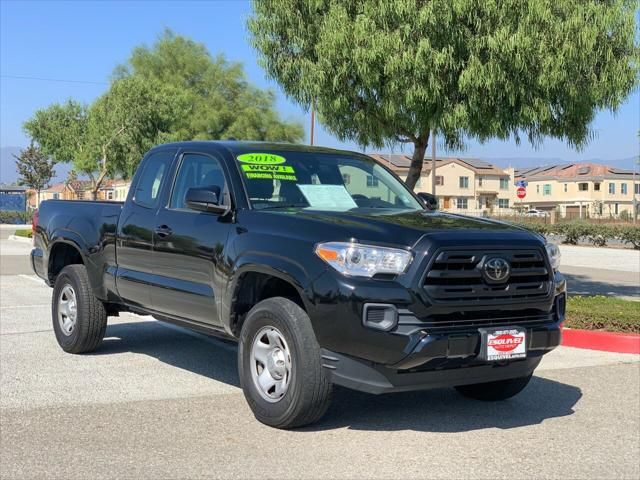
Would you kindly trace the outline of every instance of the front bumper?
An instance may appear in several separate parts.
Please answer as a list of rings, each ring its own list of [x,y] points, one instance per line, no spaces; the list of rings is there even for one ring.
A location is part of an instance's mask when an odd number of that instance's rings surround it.
[[[340,315],[333,314],[332,318],[325,317],[326,323],[313,322],[319,342],[323,349],[323,366],[329,371],[335,384],[371,393],[381,393],[445,387],[496,381],[526,376],[532,373],[544,354],[552,350],[561,343],[561,325],[564,320],[566,301],[566,283],[561,274],[555,273],[553,290],[545,303],[535,305],[542,314],[540,323],[522,323],[517,310],[509,311],[505,306],[499,323],[458,328],[431,328],[411,312],[410,308],[398,308],[400,320],[395,328],[389,331],[376,331],[364,326],[358,308],[367,302],[363,298],[376,298],[363,289],[351,289],[362,293],[351,303],[337,302],[341,307]],[[527,359],[498,363],[488,363],[478,359],[481,343],[479,328],[483,326],[500,327],[505,326],[520,327],[527,331]],[[323,335],[326,324],[337,329],[336,322],[341,322],[340,337]],[[385,290],[386,298],[401,298],[392,291]],[[518,305],[519,309],[531,308],[534,304]]]
[[[525,359],[503,364],[474,364],[462,367],[438,370],[416,371],[403,371],[370,363],[323,349],[322,356],[323,367],[330,371],[331,378],[333,383],[348,388],[373,394],[378,394],[458,386],[472,384],[492,382],[528,376],[532,373],[541,361],[541,355],[532,356]]]

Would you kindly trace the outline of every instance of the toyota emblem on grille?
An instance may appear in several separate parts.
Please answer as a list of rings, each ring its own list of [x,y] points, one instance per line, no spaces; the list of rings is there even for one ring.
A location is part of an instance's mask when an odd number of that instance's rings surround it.
[[[499,257],[495,257],[487,259],[484,263],[483,268],[484,274],[487,280],[491,282],[498,283],[506,281],[508,279],[510,272],[510,266],[508,262],[504,259]]]

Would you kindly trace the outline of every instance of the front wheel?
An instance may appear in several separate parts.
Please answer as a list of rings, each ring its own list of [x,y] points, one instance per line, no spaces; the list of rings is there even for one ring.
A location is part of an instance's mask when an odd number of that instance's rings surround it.
[[[466,397],[486,401],[496,401],[505,400],[514,396],[521,392],[528,384],[532,375],[524,377],[485,383],[459,386],[455,387],[459,393]]]
[[[252,308],[243,324],[239,341],[238,366],[240,381],[246,399],[256,418],[264,424],[278,428],[294,428],[314,423],[322,417],[330,404],[332,385],[321,364],[321,352],[308,316],[305,311],[289,299],[278,297],[262,301]]]

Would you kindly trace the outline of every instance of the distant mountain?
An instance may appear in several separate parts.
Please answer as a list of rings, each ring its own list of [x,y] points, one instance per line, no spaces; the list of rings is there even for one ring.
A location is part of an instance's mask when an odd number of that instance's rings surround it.
[[[10,146],[0,147],[0,184],[8,184],[6,185],[16,184],[18,176],[15,165],[15,159],[12,155],[20,155],[21,147]],[[56,174],[52,181],[54,183],[65,180],[71,168],[70,164],[63,163],[61,164],[57,164],[54,169]]]
[[[518,169],[537,167],[560,164],[584,163],[583,162],[602,164],[617,168],[631,170],[637,167],[640,172],[640,166],[637,165],[638,157],[629,157],[618,159],[607,160],[598,158],[583,159],[579,161],[570,162],[564,159],[555,157],[536,158],[532,157],[478,157],[484,160],[504,169],[511,167]]]

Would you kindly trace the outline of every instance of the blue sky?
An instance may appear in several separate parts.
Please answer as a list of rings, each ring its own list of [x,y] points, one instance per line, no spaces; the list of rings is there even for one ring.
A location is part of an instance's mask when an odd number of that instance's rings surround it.
[[[249,80],[258,86],[274,88],[278,93],[278,109],[286,117],[303,121],[308,132],[309,124],[308,115],[286,99],[275,84],[266,79],[248,42],[245,21],[251,10],[250,1],[181,2],[125,1],[102,2],[12,1],[1,0],[0,7],[0,146],[23,146],[28,142],[21,128],[22,123],[37,109],[71,97],[89,102],[104,91],[109,77],[115,65],[125,61],[134,45],[151,44],[165,27],[204,43],[213,54],[221,52],[230,60],[243,62]],[[462,155],[478,157],[555,157],[570,161],[593,159],[611,160],[638,155],[640,148],[637,133],[640,128],[640,94],[636,91],[616,113],[600,112],[593,125],[596,136],[582,152],[577,152],[556,140],[547,140],[537,150],[524,141],[519,147],[512,141],[493,141],[480,145],[471,141]],[[316,144],[358,149],[354,144],[342,143],[326,132],[320,126],[317,130]],[[20,79],[8,76],[20,76],[93,82],[97,83],[74,83]]]

